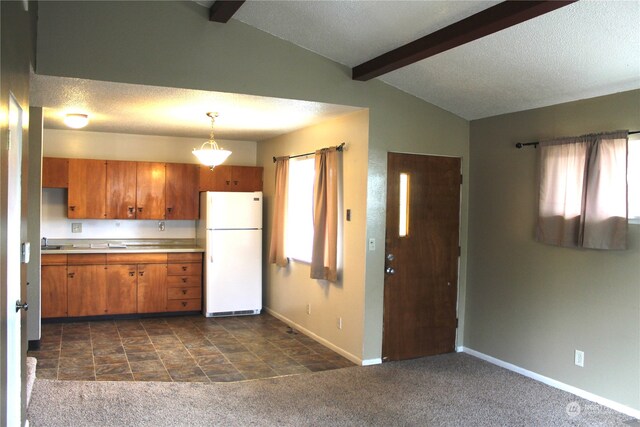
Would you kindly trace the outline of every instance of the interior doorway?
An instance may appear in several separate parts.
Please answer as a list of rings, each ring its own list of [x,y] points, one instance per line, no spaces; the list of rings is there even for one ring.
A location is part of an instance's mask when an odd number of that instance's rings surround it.
[[[383,361],[408,359],[454,351],[457,324],[456,313],[458,273],[461,166],[461,158],[395,153],[388,153],[387,186],[387,213],[386,217],[384,310],[383,331]]]

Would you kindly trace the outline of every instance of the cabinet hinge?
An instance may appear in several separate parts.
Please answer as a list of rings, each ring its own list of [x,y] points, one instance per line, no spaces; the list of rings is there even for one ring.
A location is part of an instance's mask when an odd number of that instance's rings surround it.
[[[458,256],[461,257],[461,246],[458,246]]]
[[[459,322],[458,318],[456,318],[456,330],[458,328]]]
[[[464,184],[463,183],[463,176],[461,173],[460,178],[460,185]]]

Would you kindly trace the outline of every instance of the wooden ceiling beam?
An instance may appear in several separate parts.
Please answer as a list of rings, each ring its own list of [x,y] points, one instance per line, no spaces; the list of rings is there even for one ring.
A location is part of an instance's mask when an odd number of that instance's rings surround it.
[[[354,80],[366,81],[411,64],[515,25],[573,3],[578,0],[560,1],[525,1],[509,0],[498,4],[405,45],[390,51],[357,66],[352,69],[352,76]]]
[[[218,22],[223,23],[227,23],[242,5],[246,0],[216,0],[212,5],[210,9],[210,21]]]

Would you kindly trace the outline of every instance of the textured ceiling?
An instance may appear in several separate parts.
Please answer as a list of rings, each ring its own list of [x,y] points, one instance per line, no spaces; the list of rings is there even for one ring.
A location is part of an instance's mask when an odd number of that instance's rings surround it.
[[[330,118],[358,110],[359,108],[321,103],[214,92],[127,84],[31,74],[31,106],[44,107],[44,128],[69,129],[62,123],[66,113],[88,113],[91,122],[84,130],[91,131],[207,138],[210,130],[210,120],[205,114],[210,111],[219,112],[214,128],[216,138],[225,139],[258,141],[314,124]]]
[[[381,80],[469,120],[634,89],[640,86],[640,1],[592,1],[584,0],[382,76]],[[340,63],[352,67],[487,8],[499,2],[475,1],[248,1],[239,9],[234,18]],[[202,0],[201,5],[212,4]]]

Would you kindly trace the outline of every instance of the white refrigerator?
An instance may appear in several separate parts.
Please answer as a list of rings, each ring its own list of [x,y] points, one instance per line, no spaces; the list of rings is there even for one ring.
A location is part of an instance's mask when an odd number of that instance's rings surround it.
[[[200,196],[200,218],[197,229],[198,244],[205,246],[204,275],[204,296],[203,313],[206,317],[259,314],[262,308],[262,192],[203,192]]]

